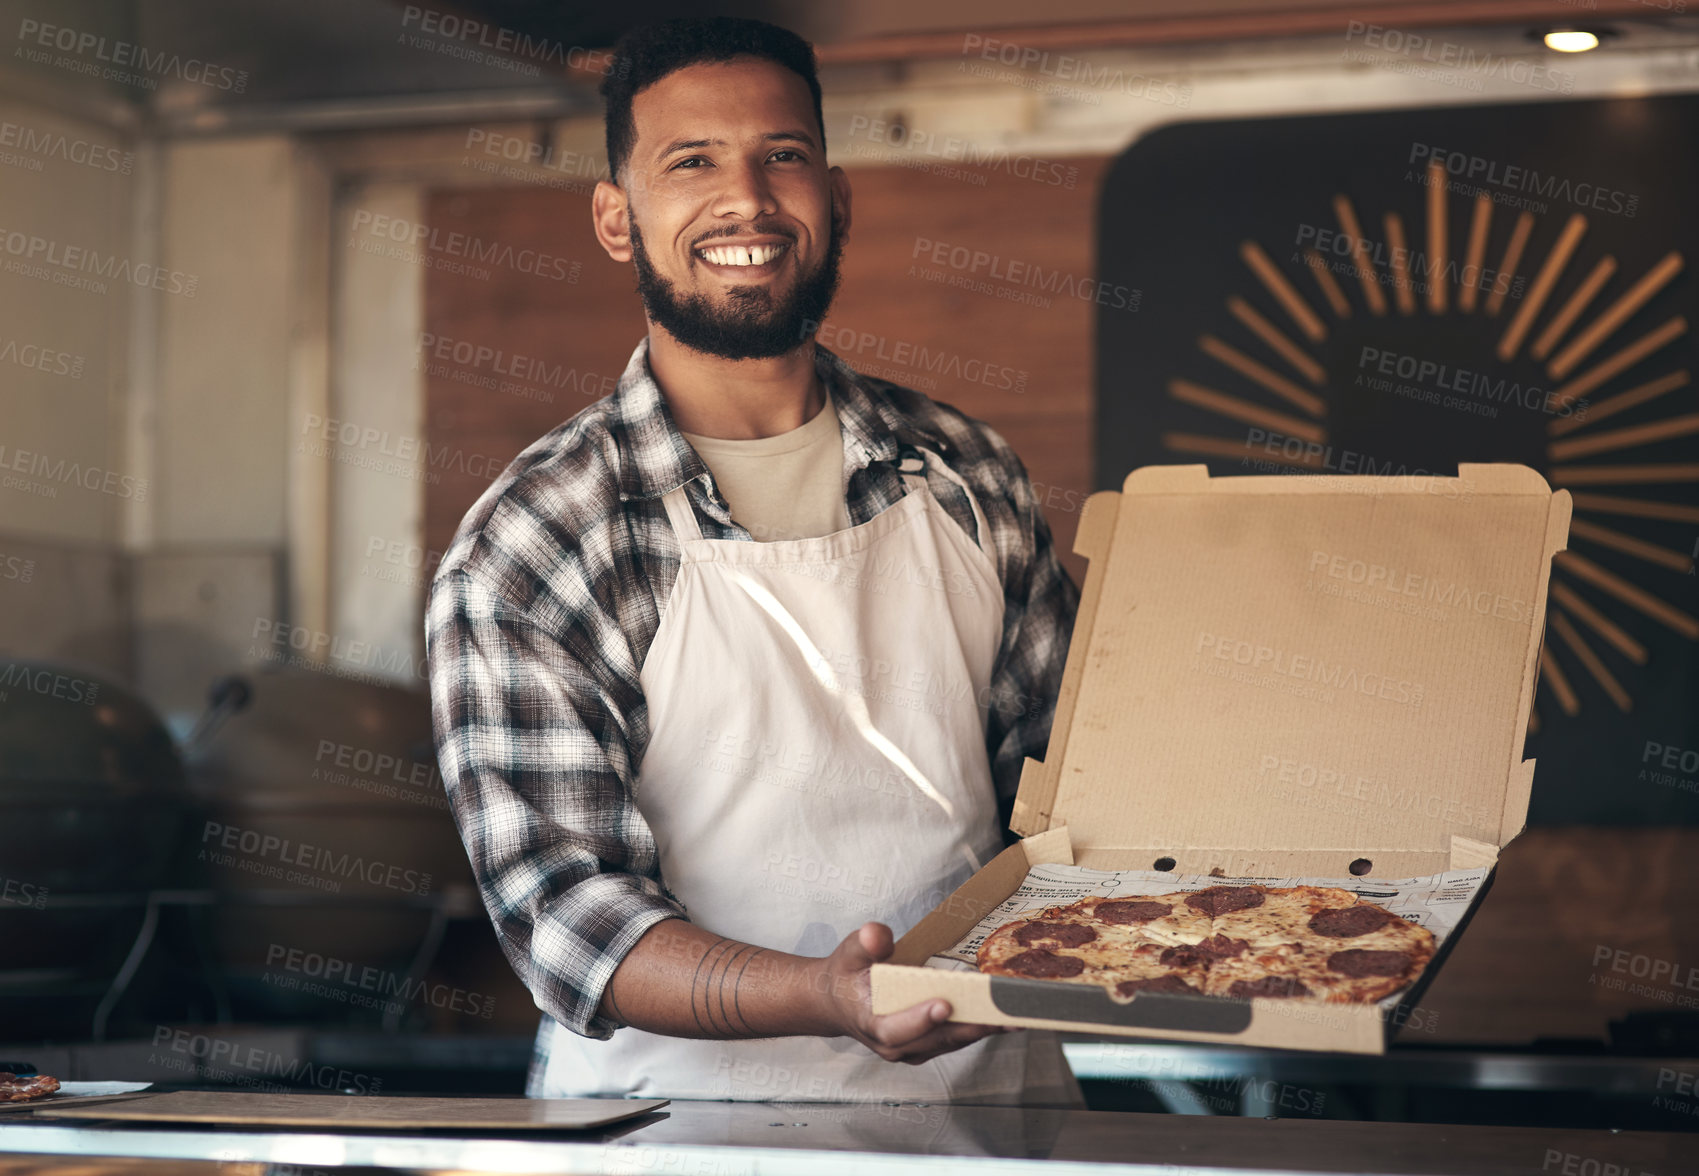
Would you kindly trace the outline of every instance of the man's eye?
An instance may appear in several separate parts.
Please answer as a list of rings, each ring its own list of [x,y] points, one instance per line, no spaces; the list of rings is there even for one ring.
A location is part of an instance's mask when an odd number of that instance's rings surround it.
[[[799,161],[804,161],[804,157],[797,151],[792,149],[782,149],[776,152],[769,158],[776,159],[782,156]]]
[[[691,156],[677,162],[668,170],[678,170],[688,164],[697,163],[707,163],[705,157],[697,156]],[[692,170],[700,170],[693,167]]]

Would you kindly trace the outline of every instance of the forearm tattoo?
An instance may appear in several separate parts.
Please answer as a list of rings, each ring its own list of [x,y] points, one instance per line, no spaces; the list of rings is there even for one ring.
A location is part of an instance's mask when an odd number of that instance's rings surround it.
[[[767,953],[766,949],[728,939],[720,939],[708,947],[698,962],[691,986],[691,1007],[698,1029],[705,1038],[747,1038],[761,1036],[746,1018],[740,1004],[740,991],[751,961]]]

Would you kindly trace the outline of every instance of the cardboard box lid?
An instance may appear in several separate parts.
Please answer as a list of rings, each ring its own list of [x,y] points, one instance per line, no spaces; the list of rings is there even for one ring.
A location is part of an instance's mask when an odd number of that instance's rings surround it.
[[[1027,836],[1066,823],[1077,847],[1218,847],[1237,850],[1417,850],[1449,855],[1455,841],[1500,847],[1521,831],[1535,764],[1520,757],[1533,694],[1552,555],[1566,545],[1571,499],[1524,465],[1465,465],[1456,478],[1281,476],[1211,478],[1205,466],[1148,467],[1131,472],[1121,490],[1088,498],[1075,548],[1090,561],[1046,760],[1026,762],[1013,825]]]

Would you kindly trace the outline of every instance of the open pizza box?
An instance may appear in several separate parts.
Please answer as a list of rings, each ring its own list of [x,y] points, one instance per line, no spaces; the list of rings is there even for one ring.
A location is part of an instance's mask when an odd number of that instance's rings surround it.
[[[955,1021],[1266,1047],[1381,1053],[1441,966],[1486,892],[1500,850],[1524,828],[1535,764],[1521,756],[1534,693],[1551,560],[1566,545],[1571,499],[1524,465],[1460,465],[1458,477],[1209,476],[1205,466],[1144,467],[1086,502],[1074,549],[1090,560],[1045,761],[1026,760],[1011,825],[1024,838],[988,863],[900,939],[890,963],[872,967],[873,1012],[893,1012],[930,997],[950,1000]],[[942,969],[936,963],[1017,890],[1031,867],[1046,863],[1251,880],[1307,876],[1375,882],[1473,870],[1462,916],[1413,985],[1380,1005],[1142,993],[1123,1004],[1100,986]]]

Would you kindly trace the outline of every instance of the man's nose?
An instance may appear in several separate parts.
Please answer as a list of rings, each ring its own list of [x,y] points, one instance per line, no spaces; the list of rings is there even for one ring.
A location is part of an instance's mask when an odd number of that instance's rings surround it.
[[[714,203],[714,213],[718,216],[727,216],[750,220],[763,215],[771,215],[777,212],[777,205],[767,173],[759,164],[729,165],[722,168],[722,185]]]

